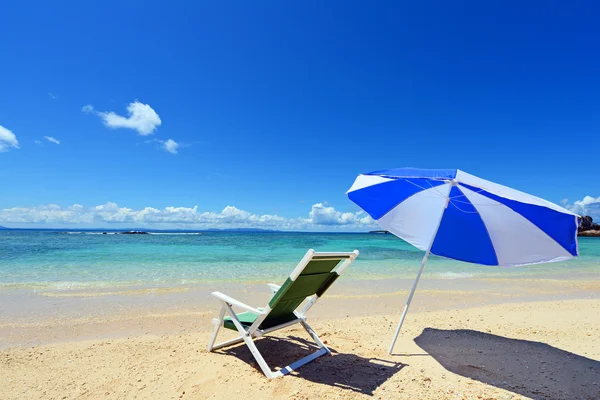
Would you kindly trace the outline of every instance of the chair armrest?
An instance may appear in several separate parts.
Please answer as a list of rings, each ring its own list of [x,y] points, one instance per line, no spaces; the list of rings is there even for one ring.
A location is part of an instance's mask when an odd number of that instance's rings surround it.
[[[258,315],[264,314],[264,311],[259,310],[239,301],[234,299],[231,297],[224,294],[220,292],[212,292],[211,294],[215,297],[231,306],[236,306],[242,308],[246,310],[254,313]]]

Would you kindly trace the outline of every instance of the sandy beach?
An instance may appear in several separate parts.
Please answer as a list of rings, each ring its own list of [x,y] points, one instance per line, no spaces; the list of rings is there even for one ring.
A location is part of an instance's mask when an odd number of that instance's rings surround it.
[[[110,1],[95,2],[5,1],[0,3],[0,291],[0,400],[326,400],[348,399],[397,400],[600,400],[600,169],[582,161],[597,159],[600,148],[600,55],[600,2],[344,2]]]
[[[323,398],[430,399],[598,399],[600,393],[600,282],[547,280],[485,281],[461,283],[445,281],[450,290],[440,290],[442,283],[426,282],[416,297],[394,354],[386,353],[407,291],[384,291],[392,286],[384,282],[358,283],[347,282],[323,298],[309,321],[331,349],[334,355],[320,358],[286,377],[268,381],[257,367],[245,346],[238,345],[212,353],[205,351],[211,330],[210,321],[219,304],[210,300],[206,288],[120,293],[73,293],[60,299],[68,307],[95,299],[109,305],[111,299],[119,304],[152,301],[153,308],[109,307],[102,311],[93,303],[77,312],[44,318],[38,316],[5,318],[0,325],[3,349],[0,353],[0,383],[2,399],[131,399],[280,398],[303,399]],[[307,354],[313,347],[302,328],[290,328],[258,341],[257,345],[272,367],[281,367]],[[246,286],[235,297],[260,303],[266,296],[259,284]],[[233,337],[234,332],[226,331],[221,338]],[[191,297],[197,301],[189,306]]]

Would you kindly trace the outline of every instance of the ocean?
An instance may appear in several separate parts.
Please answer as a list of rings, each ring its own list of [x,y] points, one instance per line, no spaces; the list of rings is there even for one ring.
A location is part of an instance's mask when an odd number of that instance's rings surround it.
[[[252,232],[209,232],[199,233],[165,232],[141,235],[102,234],[98,232],[23,230],[1,230],[0,235],[0,290],[21,289],[52,291],[85,290],[130,287],[174,287],[221,281],[261,282],[284,279],[308,249],[312,248],[318,251],[360,251],[360,256],[347,273],[347,279],[363,280],[397,278],[414,278],[424,253],[394,236],[381,234],[324,233]],[[431,256],[423,276],[442,279],[543,277],[559,279],[563,277],[582,279],[600,272],[600,238],[579,238],[580,257],[566,262],[511,268],[487,267]]]

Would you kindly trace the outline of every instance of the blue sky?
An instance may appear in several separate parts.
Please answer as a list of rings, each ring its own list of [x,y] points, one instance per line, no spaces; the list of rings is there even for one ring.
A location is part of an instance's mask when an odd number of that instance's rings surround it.
[[[262,216],[277,216],[268,225],[300,229],[354,229],[368,223],[344,194],[358,173],[395,167],[456,168],[558,202],[569,198],[567,205],[600,218],[600,182],[594,162],[600,142],[600,23],[600,7],[594,2],[378,2],[176,2],[72,2],[27,4],[11,1],[3,3],[0,48],[0,150],[0,224],[7,226],[106,226],[108,222],[125,225],[187,226],[184,213],[207,213],[206,225],[261,225]],[[140,212],[148,206],[163,215],[167,206],[181,209],[176,220],[142,219]],[[128,119],[131,104],[135,120]]]

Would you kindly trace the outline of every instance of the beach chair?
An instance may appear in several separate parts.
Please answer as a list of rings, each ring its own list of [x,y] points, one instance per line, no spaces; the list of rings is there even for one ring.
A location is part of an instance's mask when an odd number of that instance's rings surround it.
[[[222,306],[218,318],[213,319],[214,331],[208,346],[208,351],[212,351],[228,346],[243,342],[247,345],[265,375],[269,378],[280,377],[325,354],[330,354],[330,350],[326,347],[306,321],[305,315],[330,286],[353,261],[359,254],[358,250],[342,253],[316,252],[311,249],[305,255],[287,279],[282,286],[267,284],[271,291],[271,298],[265,308],[254,308],[219,292],[213,292],[212,295],[221,301]],[[263,358],[253,341],[268,333],[300,323],[319,347],[317,351],[277,371],[272,371]],[[237,331],[240,337],[215,345],[216,338],[221,327]],[[238,307],[247,311],[236,314],[231,307]]]

